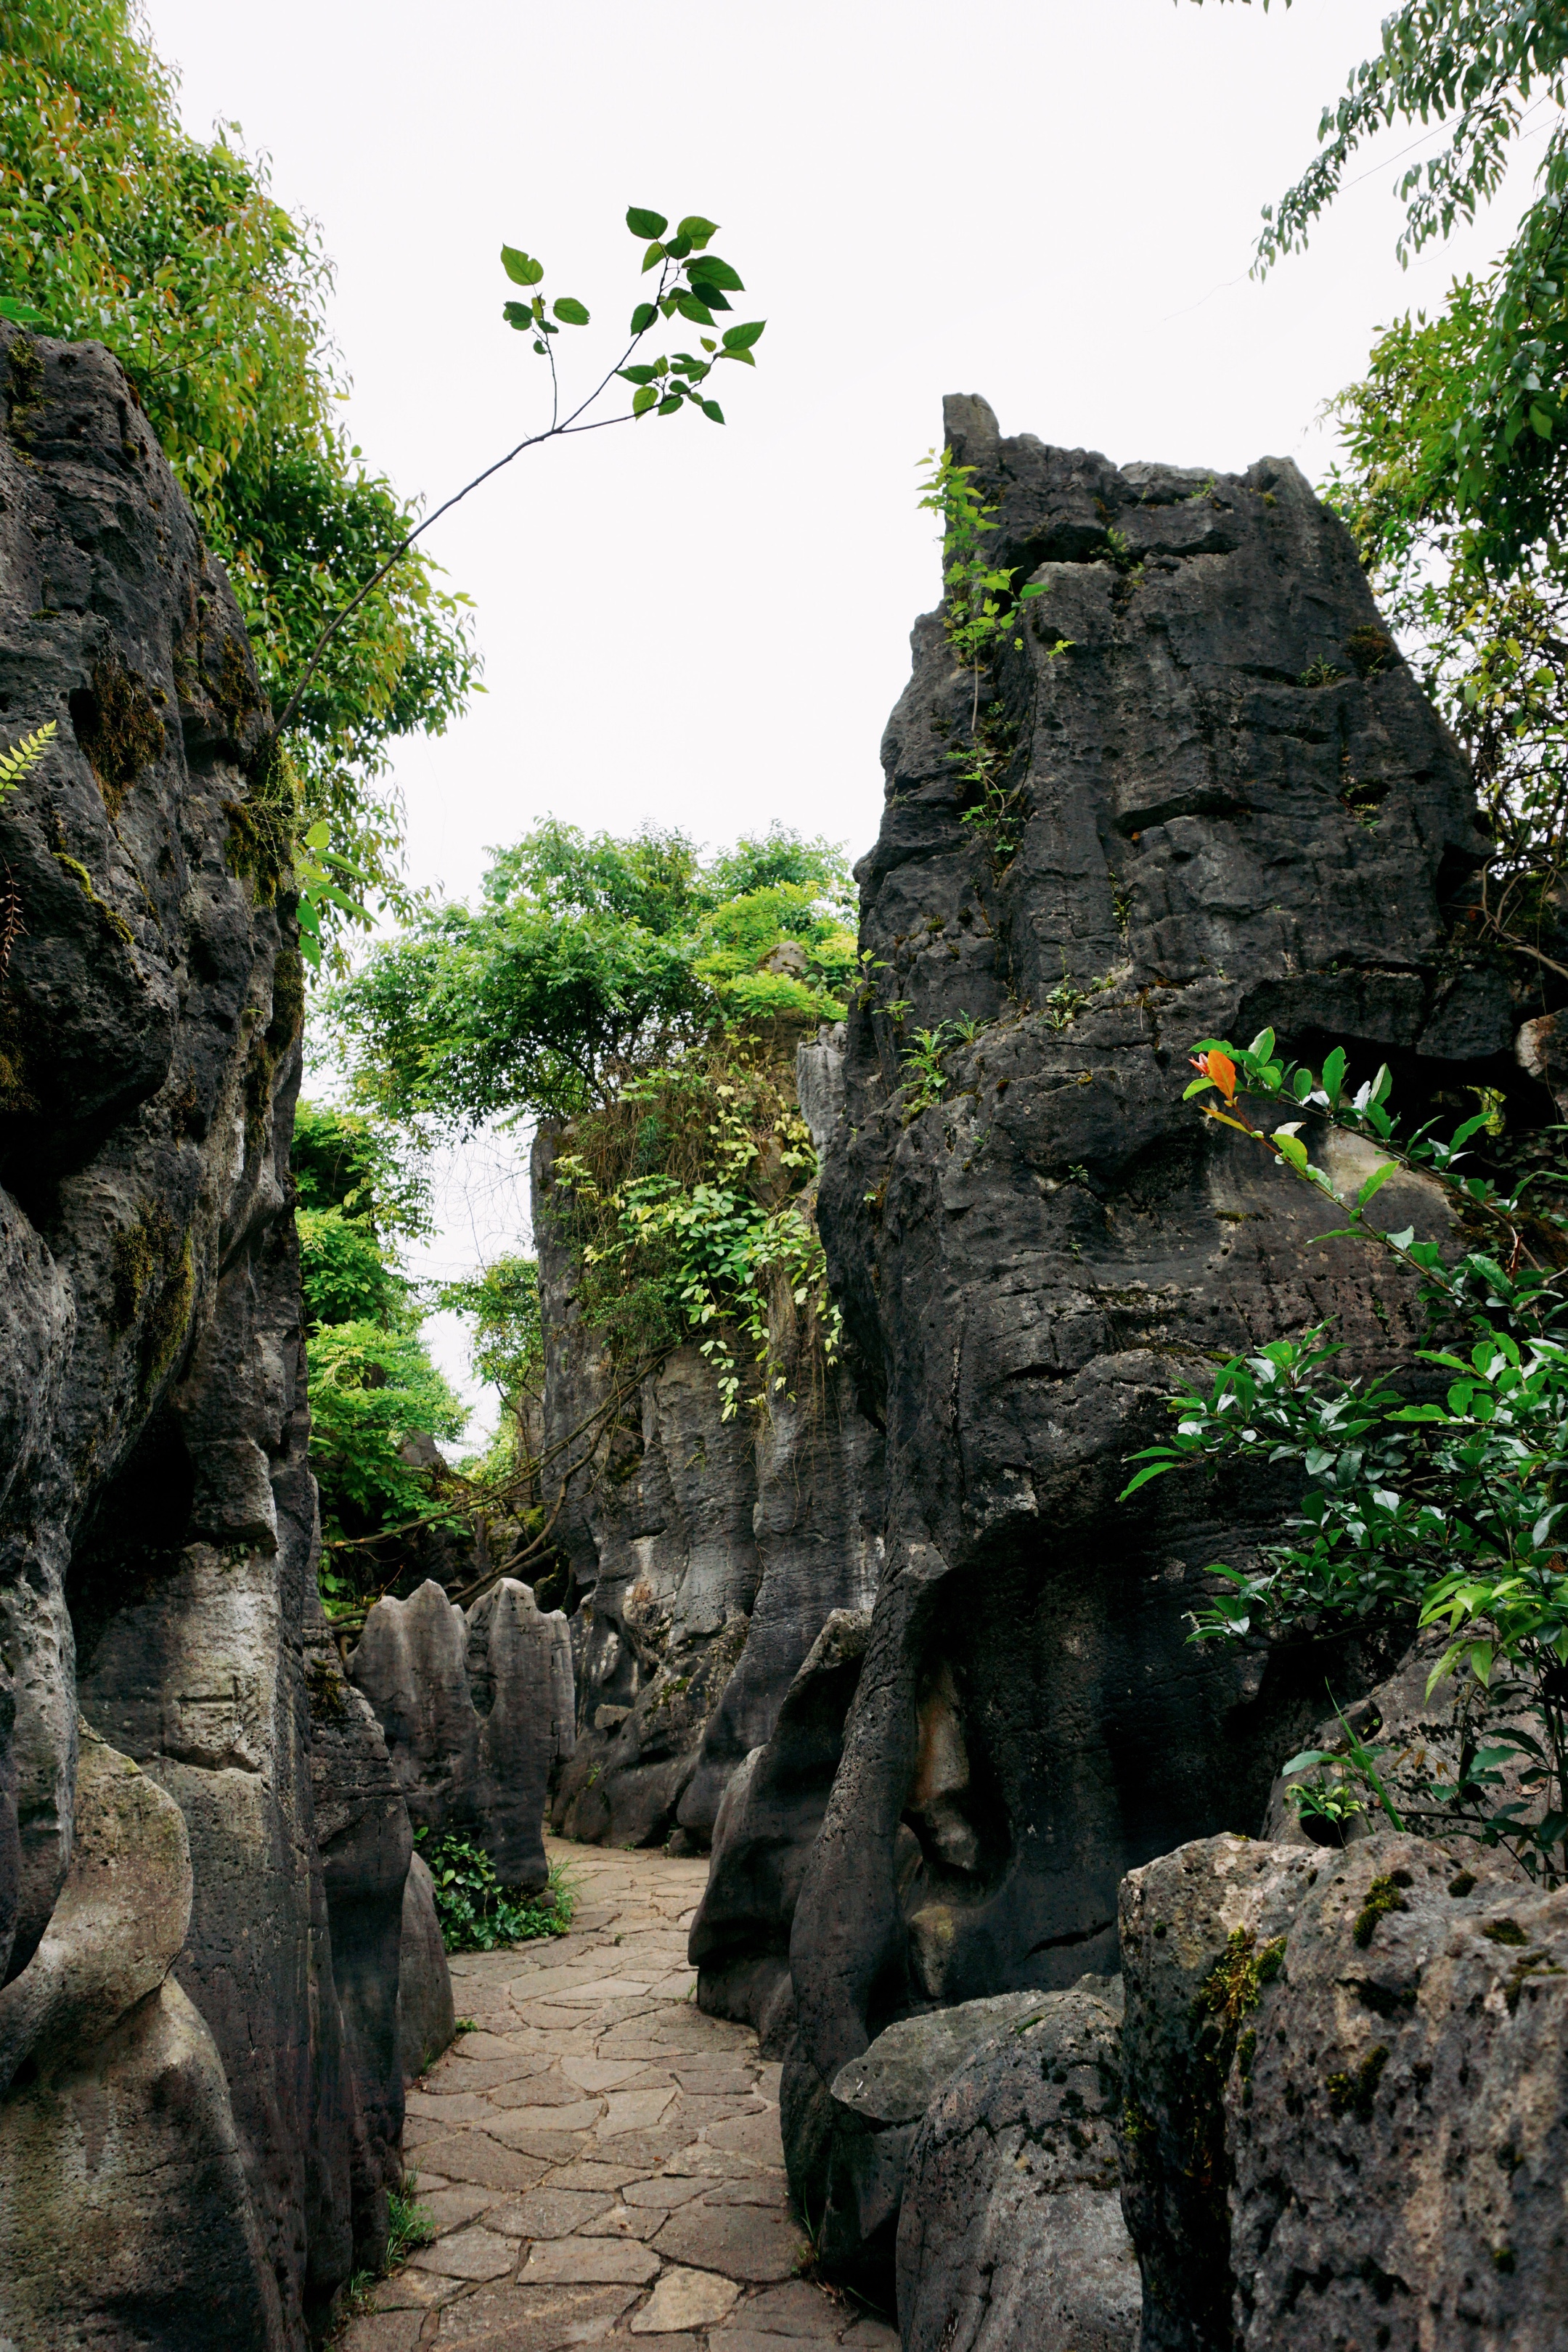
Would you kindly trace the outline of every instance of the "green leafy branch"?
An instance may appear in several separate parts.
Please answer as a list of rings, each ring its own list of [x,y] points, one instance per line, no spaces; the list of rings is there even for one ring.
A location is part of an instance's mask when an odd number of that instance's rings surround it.
[[[1550,1885],[1568,1877],[1568,1580],[1561,1534],[1568,1451],[1568,1349],[1555,1334],[1565,1311],[1568,1214],[1531,1195],[1530,1178],[1509,1192],[1462,1167],[1468,1144],[1490,1124],[1485,1110],[1443,1138],[1429,1125],[1400,1139],[1386,1067],[1351,1093],[1342,1047],[1316,1072],[1279,1056],[1268,1030],[1245,1050],[1210,1040],[1194,1055],[1200,1074],[1187,1094],[1217,1093],[1205,1114],[1256,1140],[1299,1180],[1346,1207],[1300,1132],[1307,1118],[1374,1142],[1378,1155],[1333,1237],[1363,1237],[1417,1277],[1435,1337],[1468,1322],[1473,1342],[1416,1349],[1424,1384],[1447,1374],[1442,1400],[1407,1393],[1388,1377],[1345,1379],[1334,1367],[1340,1349],[1321,1327],[1226,1362],[1208,1391],[1173,1398],[1174,1436],[1134,1454],[1124,1501],[1162,1475],[1203,1464],[1252,1485],[1262,1469],[1295,1468],[1307,1482],[1286,1542],[1266,1547],[1257,1570],[1210,1565],[1223,1590],[1194,1619],[1194,1639],[1246,1639],[1261,1631],[1320,1637],[1340,1626],[1443,1634],[1426,1689],[1457,1674],[1455,1764],[1417,1778],[1408,1817],[1436,1835],[1462,1834],[1503,1846]],[[1419,1173],[1448,1195],[1461,1233],[1481,1231],[1484,1242],[1446,1259],[1436,1244],[1382,1230],[1366,1213],[1384,1183],[1403,1171]],[[1374,1752],[1352,1742],[1331,1767],[1389,1808]],[[1307,1794],[1307,1810],[1348,1819],[1354,1795],[1334,1782]],[[1247,1094],[1306,1114],[1267,1132],[1246,1114]],[[1289,1770],[1331,1765],[1326,1751],[1293,1759]]]
[[[525,451],[547,442],[633,420],[651,408],[668,415],[690,398],[717,424],[725,422],[718,405],[698,394],[711,364],[692,362],[680,371],[681,381],[650,402],[641,396],[652,385],[638,385],[631,408],[611,416],[590,414],[616,380],[625,377],[637,350],[658,319],[679,313],[700,323],[712,324],[713,308],[729,309],[728,290],[744,290],[733,268],[705,250],[718,226],[694,214],[680,222],[674,238],[658,243],[667,224],[663,215],[633,206],[626,215],[627,227],[639,241],[655,230],[642,266],[660,270],[653,299],[636,305],[624,353],[564,415],[553,345],[561,326],[587,327],[591,314],[576,297],[562,297],[548,306],[540,293],[503,305],[503,315],[512,328],[529,334],[534,351],[548,361],[552,389],[550,425],[525,436],[424,518],[395,547],[374,574],[323,629],[276,726],[280,736],[289,726],[330,640],[426,530]],[[501,264],[513,284],[536,289],[545,275],[545,264],[520,248],[502,245]],[[765,321],[753,321],[727,334],[720,355],[755,364],[752,347],[764,331]]]

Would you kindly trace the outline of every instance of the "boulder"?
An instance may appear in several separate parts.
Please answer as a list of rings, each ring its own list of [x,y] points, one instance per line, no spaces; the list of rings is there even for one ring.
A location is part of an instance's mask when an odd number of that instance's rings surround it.
[[[1444,1847],[1389,1832],[1332,1854],[1225,1837],[1192,1843],[1129,1875],[1121,1907],[1127,2006],[1122,2050],[1124,2207],[1142,2271],[1144,2352],[1327,2352],[1360,2343],[1393,2352],[1470,2352],[1484,2345],[1544,2352],[1568,2339],[1568,2281],[1562,2185],[1568,2164],[1568,1890],[1542,1894],[1510,1863],[1476,1850],[1463,1868]]]
[[[1142,2295],[1138,2266],[1121,2212],[1115,2122],[1121,2109],[1120,1980],[1088,1978],[1070,1990],[1031,1996],[1008,2026],[961,2063],[926,2111],[909,2158],[897,2241],[898,2304],[904,2352],[1138,2352]]]
[[[416,1853],[412,1856],[405,1887],[396,2005],[396,2024],[401,2071],[405,2085],[423,2074],[454,2038],[456,2011],[450,1975],[433,1895],[433,1879],[422,1857]]]
[[[220,2340],[252,2352],[281,2352],[286,2340],[276,2283],[266,2263],[219,2053],[205,2022],[169,1973],[189,1927],[193,1880],[186,1829],[178,1808],[155,1781],[82,1725],[72,1802],[72,1861],[43,1937],[28,1963],[0,1995],[0,2340],[37,2352],[73,2352],[79,2345],[198,2347]]]
[[[1258,1340],[1335,1317],[1350,1365],[1373,1369],[1417,1341],[1419,1299],[1395,1268],[1330,1232],[1337,1217],[1246,1139],[1183,1105],[1187,1057],[1198,1039],[1274,1030],[1297,1055],[1346,1040],[1354,1076],[1397,1059],[1402,1098],[1484,1081],[1537,1117],[1539,1093],[1498,1051],[1497,1006],[1480,985],[1458,996],[1448,943],[1458,905],[1485,850],[1463,761],[1380,623],[1349,536],[1289,463],[1268,458],[1237,475],[1132,465],[1002,433],[984,401],[951,403],[943,438],[997,510],[986,560],[1046,590],[1002,641],[987,712],[1007,822],[968,804],[960,775],[974,688],[933,613],[916,625],[913,674],[884,739],[888,801],[877,845],[861,865],[861,945],[878,976],[846,1022],[845,1106],[826,1149],[817,1216],[868,1411],[886,1426],[886,1559],[842,1760],[795,1910],[789,1946],[798,2036],[785,2074],[786,2105],[815,2112],[847,2063],[900,2015],[1014,1990],[1054,1990],[1117,1965],[1117,1887],[1125,1872],[1187,1839],[1257,1826],[1279,1762],[1321,1716],[1323,1686],[1366,1689],[1387,1663],[1352,1645],[1191,1645],[1188,1622],[1216,1558],[1245,1568],[1280,1532],[1295,1496],[1279,1471],[1226,1485],[1173,1476],[1120,1506],[1128,1454],[1163,1433],[1172,1387]],[[960,1022],[931,1099],[916,1110],[902,1055],[911,1034]],[[1399,1213],[1436,1235],[1444,1212],[1415,1186]],[[795,2189],[817,2212],[826,2184],[800,2175]]]

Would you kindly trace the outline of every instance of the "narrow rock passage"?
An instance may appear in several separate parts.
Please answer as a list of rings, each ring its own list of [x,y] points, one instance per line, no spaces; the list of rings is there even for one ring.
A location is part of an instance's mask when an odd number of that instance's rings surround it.
[[[848,2352],[898,2352],[895,2330],[794,2275],[805,2236],[788,2206],[778,2119],[779,2066],[762,2063],[751,2031],[700,2013],[685,1940],[706,1881],[707,1862],[548,1842],[551,1861],[566,1863],[579,1887],[574,1924],[567,1937],[451,1962],[458,2013],[475,2022],[409,2094],[405,2147],[437,2238],[373,2292],[374,2308],[351,2325],[347,2352],[426,2352],[426,2347],[472,2346],[476,2352],[550,2352],[571,2344],[647,2342],[648,2352],[787,2352],[790,2343],[843,2344]]]

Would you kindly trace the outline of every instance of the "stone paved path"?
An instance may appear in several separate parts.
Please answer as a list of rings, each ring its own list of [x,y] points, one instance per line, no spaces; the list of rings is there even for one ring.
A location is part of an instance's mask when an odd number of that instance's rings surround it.
[[[405,2147],[437,2237],[374,2291],[374,2309],[350,2326],[345,2352],[426,2352],[426,2347],[468,2347],[475,2352],[549,2352],[576,2343],[642,2345],[645,2352],[793,2352],[839,2343],[849,2352],[899,2352],[895,2330],[794,2275],[805,2237],[788,2205],[778,2118],[779,2066],[762,2063],[751,2031],[699,2012],[686,1936],[706,1881],[706,1861],[582,1846],[550,1839],[551,1860],[565,1862],[579,1884],[575,1923],[567,1937],[451,1962],[458,2012],[476,2021],[409,2094]]]

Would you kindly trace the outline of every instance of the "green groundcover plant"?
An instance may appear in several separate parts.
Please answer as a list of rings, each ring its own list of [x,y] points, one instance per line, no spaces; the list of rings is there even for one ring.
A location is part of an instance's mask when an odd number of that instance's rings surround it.
[[[531,1939],[564,1934],[572,1925],[576,1891],[564,1864],[552,1864],[545,1889],[531,1895],[499,1883],[491,1859],[482,1846],[452,1832],[434,1837],[423,1827],[415,1832],[417,1846],[431,1873],[436,1909],[447,1952],[486,1951]]]

